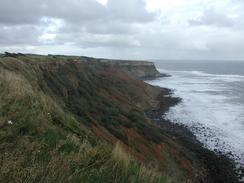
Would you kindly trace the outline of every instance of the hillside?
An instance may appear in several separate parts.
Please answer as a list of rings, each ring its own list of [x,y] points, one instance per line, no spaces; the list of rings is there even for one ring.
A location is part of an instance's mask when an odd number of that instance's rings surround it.
[[[205,175],[198,162],[193,160],[182,145],[173,139],[171,135],[154,125],[146,115],[146,111],[159,105],[158,98],[169,95],[169,90],[154,87],[134,78],[129,74],[113,66],[109,66],[100,60],[76,57],[24,55],[9,56],[0,58],[0,178],[0,182],[107,182],[146,182],[198,182]]]

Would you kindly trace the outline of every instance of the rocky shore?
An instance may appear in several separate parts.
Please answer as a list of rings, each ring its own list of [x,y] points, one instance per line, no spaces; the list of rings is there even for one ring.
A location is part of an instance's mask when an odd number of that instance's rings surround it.
[[[151,110],[146,111],[147,116],[158,126],[165,131],[165,133],[169,135],[175,141],[180,144],[185,148],[184,151],[188,156],[196,165],[200,169],[202,169],[202,173],[200,175],[198,171],[199,177],[199,182],[208,183],[235,183],[242,182],[240,179],[244,176],[236,173],[242,171],[240,170],[237,171],[234,163],[231,159],[224,155],[219,152],[219,153],[214,152],[204,148],[202,143],[200,143],[189,129],[182,125],[176,124],[170,121],[163,118],[163,114],[165,114],[169,109],[171,107],[178,104],[182,100],[179,98],[171,97],[172,91],[168,89],[164,89],[158,97],[159,104],[157,108],[149,109]]]

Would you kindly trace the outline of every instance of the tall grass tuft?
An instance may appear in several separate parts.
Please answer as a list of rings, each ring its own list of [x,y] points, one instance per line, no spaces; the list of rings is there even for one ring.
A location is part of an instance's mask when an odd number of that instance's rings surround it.
[[[130,155],[125,152],[120,142],[117,142],[112,152],[112,158],[116,163],[121,165],[125,168],[127,169],[130,163],[131,163],[131,159]]]

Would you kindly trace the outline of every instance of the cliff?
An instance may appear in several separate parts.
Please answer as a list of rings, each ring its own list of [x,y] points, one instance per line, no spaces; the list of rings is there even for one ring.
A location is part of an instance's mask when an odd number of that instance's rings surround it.
[[[99,59],[61,56],[18,55],[13,56],[0,57],[0,178],[0,182],[112,182],[146,182],[198,182],[205,175],[201,166],[188,151],[169,134],[151,122],[144,112],[161,105],[169,105],[167,99],[164,104],[159,103],[158,97],[163,100],[168,98],[169,90],[151,86],[132,77],[120,68],[128,67],[128,63],[120,61],[114,65],[110,63],[105,63]],[[155,68],[151,63],[143,62],[143,67],[149,67]],[[134,63],[133,67],[140,67],[140,63]]]
[[[158,128],[151,123],[144,113],[145,109],[157,105],[156,97],[162,92],[168,93],[161,89],[153,87],[141,81],[136,80],[113,68],[104,66],[100,61],[87,62],[81,59],[69,57],[57,56],[19,56],[15,57],[3,57],[0,61],[0,148],[0,182],[85,182],[114,182],[117,178],[117,182],[153,182],[182,181],[192,177],[192,165],[189,159],[182,154],[180,147],[171,140]]]
[[[142,79],[151,79],[153,78],[166,76],[166,75],[159,73],[156,68],[153,62],[143,61],[131,61],[113,60],[109,60],[101,59],[103,60],[99,60],[106,65],[106,64],[111,67],[113,67],[135,78]]]

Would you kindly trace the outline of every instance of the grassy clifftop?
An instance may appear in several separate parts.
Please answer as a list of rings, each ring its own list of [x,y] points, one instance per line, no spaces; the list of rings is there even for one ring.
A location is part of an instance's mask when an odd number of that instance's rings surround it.
[[[166,90],[153,87],[141,81],[134,79],[113,67],[108,67],[99,61],[94,60],[90,61],[75,57],[31,56],[20,55],[13,57],[0,57],[0,178],[0,182],[146,182],[191,182],[195,180],[194,167],[193,163],[185,156],[181,147],[173,141],[162,131],[151,123],[144,113],[146,109],[158,105],[156,99],[159,94],[167,94]]]

